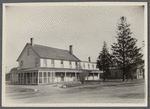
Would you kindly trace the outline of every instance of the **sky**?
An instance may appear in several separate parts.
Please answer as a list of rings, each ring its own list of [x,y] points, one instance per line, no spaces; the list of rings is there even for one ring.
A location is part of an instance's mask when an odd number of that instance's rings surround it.
[[[5,24],[6,28],[5,32],[6,42],[6,62],[7,72],[9,72],[13,67],[17,67],[18,65],[17,61],[16,61],[26,44],[26,43],[30,43],[30,38],[34,38],[34,43],[37,44],[62,49],[69,50],[69,45],[73,45],[73,54],[81,60],[84,61],[88,61],[88,57],[91,57],[91,62],[96,62],[97,58],[99,54],[102,49],[103,43],[105,41],[109,50],[111,49],[111,45],[118,40],[115,38],[117,29],[117,24],[119,23],[121,15],[127,17],[127,23],[131,24],[130,28],[133,33],[131,37],[138,39],[137,46],[140,47],[142,46],[142,42],[144,39],[144,8],[141,6],[104,6],[98,5],[94,6],[94,5],[90,6],[74,5],[73,6],[69,5],[62,5],[56,6],[58,5],[42,6],[31,5],[29,6],[7,6],[5,16]]]

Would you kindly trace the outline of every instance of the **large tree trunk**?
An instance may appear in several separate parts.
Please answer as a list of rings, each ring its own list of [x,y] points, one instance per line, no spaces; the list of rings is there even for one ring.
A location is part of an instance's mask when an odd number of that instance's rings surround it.
[[[105,79],[106,73],[105,75],[106,71],[104,71],[103,74],[103,81],[105,81]]]
[[[125,72],[123,68],[123,74],[122,78],[124,82],[125,78],[124,79],[125,75]]]

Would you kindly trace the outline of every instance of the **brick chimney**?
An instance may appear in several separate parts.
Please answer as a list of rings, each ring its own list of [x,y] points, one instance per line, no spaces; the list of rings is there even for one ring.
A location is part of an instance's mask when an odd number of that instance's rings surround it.
[[[34,38],[30,38],[30,42],[31,46],[34,46]]]
[[[73,49],[71,44],[69,47],[69,53],[72,54],[73,54]]]
[[[91,61],[90,57],[89,56],[88,59],[90,63]]]

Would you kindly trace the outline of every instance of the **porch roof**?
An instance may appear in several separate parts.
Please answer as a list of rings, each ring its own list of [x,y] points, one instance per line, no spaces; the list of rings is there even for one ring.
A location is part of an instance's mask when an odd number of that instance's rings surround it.
[[[20,72],[37,72],[44,71],[48,72],[46,71],[60,72],[78,72],[82,73],[83,72],[96,73],[103,73],[103,71],[95,70],[89,70],[77,69],[63,68],[51,68],[41,67],[39,68],[31,68],[21,69],[17,71]]]
[[[81,72],[82,70],[77,69],[63,68],[45,68],[41,67],[43,68],[39,68],[39,71],[48,71],[61,72]]]
[[[83,72],[96,73],[103,73],[103,71],[97,70],[82,70]]]

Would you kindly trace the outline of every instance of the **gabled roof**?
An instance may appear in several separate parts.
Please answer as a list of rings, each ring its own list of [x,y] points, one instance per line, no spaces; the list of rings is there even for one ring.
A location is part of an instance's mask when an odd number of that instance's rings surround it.
[[[59,49],[45,46],[34,44],[34,46],[31,46],[41,58],[45,58],[56,59],[64,60],[73,61],[81,61],[79,59],[72,54],[71,54],[66,50]]]
[[[27,45],[29,45],[35,52],[39,57],[46,59],[54,59],[58,60],[56,59],[61,60],[76,61],[80,61],[77,57],[72,54],[69,53],[69,51],[55,48],[51,47],[44,46],[40,45],[34,44],[34,46],[31,46],[28,42]]]

